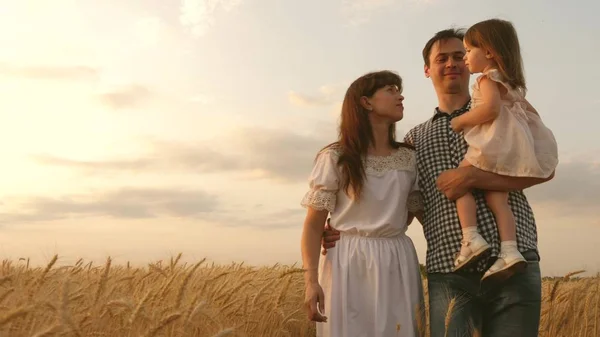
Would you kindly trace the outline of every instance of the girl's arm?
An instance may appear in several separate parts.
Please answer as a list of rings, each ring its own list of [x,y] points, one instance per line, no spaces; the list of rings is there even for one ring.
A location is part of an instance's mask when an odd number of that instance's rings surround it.
[[[482,98],[484,103],[451,120],[452,128],[456,131],[460,131],[467,127],[471,127],[488,122],[496,118],[500,112],[501,100],[499,84],[496,82],[486,77],[481,77],[479,85]]]

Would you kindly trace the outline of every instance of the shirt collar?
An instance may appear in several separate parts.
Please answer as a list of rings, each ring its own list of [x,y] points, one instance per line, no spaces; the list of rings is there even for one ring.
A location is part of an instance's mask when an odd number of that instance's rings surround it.
[[[465,105],[449,114],[446,113],[441,111],[437,106],[434,111],[433,121],[441,117],[450,117],[452,118],[462,114],[470,109],[471,105],[471,100],[469,99]]]

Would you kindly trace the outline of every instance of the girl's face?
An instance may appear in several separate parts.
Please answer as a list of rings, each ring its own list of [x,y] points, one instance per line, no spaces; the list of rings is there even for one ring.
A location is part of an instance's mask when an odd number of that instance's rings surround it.
[[[491,55],[483,49],[476,47],[471,46],[467,43],[463,42],[466,52],[464,57],[465,63],[471,74],[484,72],[483,71],[487,68],[492,64]]]
[[[394,85],[386,85],[376,91],[374,95],[370,98],[364,97],[362,102],[365,107],[370,113],[371,119],[384,120],[394,123],[402,119],[404,108],[402,103],[404,99],[398,86]]]

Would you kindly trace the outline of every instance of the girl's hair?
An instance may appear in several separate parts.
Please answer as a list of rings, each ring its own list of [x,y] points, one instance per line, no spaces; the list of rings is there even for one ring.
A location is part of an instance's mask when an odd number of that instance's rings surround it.
[[[483,49],[491,54],[506,82],[514,89],[526,90],[526,85],[523,64],[518,37],[514,26],[508,21],[497,19],[489,19],[478,23],[469,28],[465,34],[464,40],[467,45]]]
[[[374,143],[374,138],[367,110],[361,105],[360,101],[363,96],[372,97],[377,90],[388,85],[396,85],[402,91],[402,80],[400,76],[390,71],[379,71],[365,74],[353,82],[348,88],[343,101],[341,112],[341,121],[338,131],[338,140],[324,148],[335,146],[340,152],[338,164],[342,172],[341,183],[342,190],[349,196],[351,190],[354,198],[358,199],[361,194],[364,181],[366,176],[363,161],[367,154],[369,145]],[[402,146],[413,148],[409,145],[397,142],[395,124],[391,124],[388,131],[388,140],[390,145],[396,149]]]

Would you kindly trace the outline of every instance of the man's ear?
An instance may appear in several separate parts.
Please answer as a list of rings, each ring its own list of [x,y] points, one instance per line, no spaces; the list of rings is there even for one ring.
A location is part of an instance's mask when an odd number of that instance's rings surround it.
[[[426,78],[429,78],[430,76],[430,71],[429,67],[425,64],[424,67],[424,73]]]
[[[368,111],[370,111],[372,110],[372,106],[370,102],[368,97],[364,96],[363,95],[360,99],[360,103],[362,107]]]

